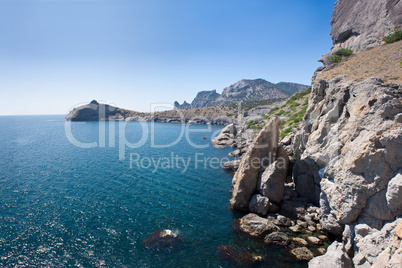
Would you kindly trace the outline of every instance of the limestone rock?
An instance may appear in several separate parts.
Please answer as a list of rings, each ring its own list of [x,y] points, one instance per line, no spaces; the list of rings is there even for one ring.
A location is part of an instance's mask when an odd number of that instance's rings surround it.
[[[387,204],[390,210],[398,216],[402,216],[402,174],[398,173],[395,177],[390,180],[388,184],[388,188],[386,194],[386,198]]]
[[[273,221],[276,225],[288,227],[292,225],[292,223],[290,219],[282,215],[278,215],[274,221]]]
[[[256,237],[260,237],[264,235],[265,234],[281,230],[276,225],[264,218],[252,213],[251,213],[241,218],[240,223],[240,230],[252,236]]]
[[[328,247],[327,251],[324,255],[316,257],[310,261],[309,260],[308,267],[311,268],[318,268],[327,267],[329,264],[331,268],[333,267],[336,268],[352,268],[353,264],[351,260],[348,255],[344,252],[344,249],[342,243],[335,241]]]
[[[322,244],[322,242],[319,238],[312,236],[308,236],[306,239],[308,242],[314,245],[318,245]]]
[[[277,155],[276,160],[280,162],[282,167],[286,170],[286,172],[288,171],[290,162],[288,154],[283,145],[279,145],[277,151]]]
[[[249,204],[249,210],[254,213],[265,216],[268,212],[270,207],[270,202],[268,198],[261,195],[253,195]]]
[[[239,168],[240,164],[240,160],[234,160],[232,161],[231,161],[224,163],[223,168],[227,170],[235,171]]]
[[[291,144],[293,140],[294,136],[294,133],[293,132],[283,138],[281,141],[282,144],[286,146]]]
[[[242,154],[240,149],[238,149],[234,151],[229,153],[230,156],[236,157],[240,157],[241,155]]]
[[[295,233],[299,233],[303,230],[302,229],[299,225],[297,225],[289,227],[289,231],[290,230]]]
[[[276,117],[273,117],[269,122],[261,131],[255,139],[244,156],[242,158],[239,169],[237,171],[234,176],[235,183],[233,187],[232,198],[231,196],[230,205],[231,209],[246,210],[248,209],[249,202],[257,187],[257,183],[259,175],[259,171],[262,166],[270,164],[275,159],[278,145],[280,120]]]
[[[395,221],[387,224],[380,230],[371,229],[364,225],[361,226],[357,225],[355,227],[355,237],[354,241],[355,249],[355,254],[353,260],[355,267],[371,267],[375,262],[377,257],[390,245],[393,238],[393,231],[398,224],[402,221],[402,218]]]
[[[301,246],[306,247],[308,246],[308,242],[305,239],[296,237],[292,237],[291,240],[293,242],[297,245]]]
[[[292,256],[294,256],[297,260],[302,261],[308,261],[312,259],[314,257],[312,253],[308,248],[304,247],[300,247],[298,248],[292,249],[290,252]]]
[[[385,36],[393,32],[395,27],[402,26],[402,2],[394,0],[353,1],[337,0],[331,21],[332,26],[331,35],[335,49],[340,44],[344,47],[348,47],[358,52],[377,46],[379,42],[382,42]]]
[[[236,143],[235,139],[236,139],[237,132],[237,128],[236,125],[232,124],[230,124],[226,126],[211,142],[213,145],[221,147],[225,146],[229,146],[229,147]]]
[[[263,195],[269,198],[271,202],[278,204],[282,201],[283,196],[285,188],[284,184],[285,184],[286,173],[285,164],[278,160],[277,160],[269,166],[263,173],[258,181],[257,190]]]
[[[312,93],[304,122],[300,131],[296,135],[295,149],[298,160],[294,168],[296,189],[300,195],[315,199],[318,198],[322,212],[321,223],[325,229],[338,235],[343,231],[342,225],[354,223],[360,217],[366,216],[364,221],[370,221],[378,227],[385,220],[390,220],[392,216],[384,199],[383,190],[386,190],[389,182],[395,176],[402,165],[402,151],[395,148],[402,148],[402,125],[396,121],[396,115],[402,112],[402,105],[398,99],[400,95],[398,87],[388,86],[380,79],[367,79],[360,82],[352,81],[339,77],[329,81],[323,80],[313,80]]]
[[[285,233],[281,232],[273,232],[265,237],[264,242],[268,244],[276,245],[281,246],[285,246],[289,244],[290,243],[290,239]]]

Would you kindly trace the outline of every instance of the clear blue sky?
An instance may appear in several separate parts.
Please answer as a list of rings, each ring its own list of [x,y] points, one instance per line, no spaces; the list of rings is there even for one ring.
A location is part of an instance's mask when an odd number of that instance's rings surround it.
[[[314,70],[321,64],[316,61],[331,48],[332,42],[330,38],[330,19],[335,0],[290,0],[284,1],[262,0],[26,0],[0,0],[0,115],[17,114],[65,114],[74,106],[95,99],[133,110],[149,111],[150,103],[161,102],[192,101],[198,91],[216,89],[219,93],[225,87],[242,79],[262,78],[272,82],[288,81],[309,84]]]

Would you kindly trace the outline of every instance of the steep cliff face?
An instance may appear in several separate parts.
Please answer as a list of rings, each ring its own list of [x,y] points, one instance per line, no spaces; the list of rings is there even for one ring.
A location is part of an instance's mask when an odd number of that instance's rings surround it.
[[[244,79],[228,87],[224,88],[222,94],[217,93],[216,90],[199,92],[193,101],[189,105],[186,101],[181,105],[177,102],[175,102],[175,109],[183,109],[207,107],[214,106],[225,105],[225,104],[265,100],[286,98],[293,94],[304,90],[308,88],[308,86],[295,83],[282,82],[275,84],[271,83],[263,79],[258,79],[252,80]]]
[[[335,5],[331,22],[332,27],[331,36],[333,40],[334,48],[338,48],[340,43],[344,47],[350,48],[357,53],[377,46],[379,42],[383,41],[384,37],[392,33],[395,27],[402,26],[402,1],[398,0],[357,0],[353,1],[347,0],[338,0]]]
[[[377,0],[355,1],[337,0],[333,14],[331,35],[334,43],[333,51],[340,46],[353,49],[356,54],[346,61],[328,68],[324,59],[324,67],[317,70],[312,79],[312,90],[307,111],[300,129],[295,136],[295,153],[297,160],[294,170],[294,178],[297,193],[320,206],[322,216],[321,223],[324,229],[343,238],[343,243],[335,242],[324,256],[310,262],[310,267],[319,267],[321,262],[335,261],[342,267],[370,267],[375,264],[379,267],[384,267],[390,259],[378,260],[380,253],[388,247],[392,248],[389,237],[402,214],[402,67],[400,63],[402,50],[402,41],[387,45],[378,45],[384,37],[394,31],[395,26],[401,26],[402,2],[397,0]],[[401,250],[396,247],[391,254],[385,255],[391,258],[396,250],[395,257],[401,259]],[[398,267],[390,263],[388,267]]]
[[[384,198],[389,190],[389,182],[401,171],[402,165],[402,106],[400,100],[402,96],[402,85],[385,85],[382,80],[375,78],[368,79],[358,83],[340,78],[336,78],[329,81],[318,79],[314,81],[312,89],[312,96],[302,129],[296,137],[296,155],[299,160],[295,168],[295,177],[296,189],[300,195],[308,197],[312,202],[319,203],[324,215],[322,221],[324,227],[330,231],[338,234],[342,233],[342,225],[357,222],[364,222],[372,227],[380,229],[385,221],[395,220],[396,216],[402,216],[401,211],[391,209],[392,205]]]
[[[312,91],[307,112],[301,129],[296,135],[295,152],[298,160],[294,170],[294,177],[297,192],[314,203],[320,205],[323,213],[322,224],[328,230],[339,235],[343,230],[344,225],[360,223],[365,223],[374,228],[381,229],[385,221],[392,221],[402,213],[385,196],[391,191],[390,183],[402,170],[402,103],[402,67],[400,63],[402,48],[402,41],[393,44],[382,46],[360,54],[330,70],[316,71],[312,81]],[[368,0],[364,1],[350,1],[338,0],[335,6],[332,22],[333,26],[331,35],[335,44],[340,43],[344,46],[356,46],[355,49],[362,50],[369,48],[373,38],[383,38],[400,18],[401,1]],[[345,37],[344,33],[351,29],[357,34]]]

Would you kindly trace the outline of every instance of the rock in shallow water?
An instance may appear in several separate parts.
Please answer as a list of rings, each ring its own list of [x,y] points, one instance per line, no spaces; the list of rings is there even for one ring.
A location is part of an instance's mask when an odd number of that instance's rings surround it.
[[[308,242],[314,245],[318,245],[322,244],[322,241],[318,238],[313,236],[309,236],[306,238]]]
[[[295,260],[304,261],[308,261],[314,258],[313,254],[308,248],[304,247],[300,247],[298,248],[292,249],[290,252],[291,255],[297,259]]]
[[[273,232],[265,237],[264,242],[268,244],[276,245],[281,246],[285,246],[289,244],[290,243],[290,239],[285,233],[281,232]]]
[[[180,242],[181,242],[181,238],[179,234],[167,229],[163,230],[156,230],[149,235],[143,242],[144,246],[147,248],[153,249],[166,247],[170,247],[174,246]]]
[[[307,245],[308,247],[308,243],[305,239],[301,238],[294,237],[290,239],[293,241],[291,242],[293,242],[297,245],[306,247]]]
[[[268,220],[257,215],[252,213],[250,213],[240,219],[239,226],[240,231],[244,232],[254,237],[262,237],[264,234],[271,233],[276,231],[280,231],[280,228]]]

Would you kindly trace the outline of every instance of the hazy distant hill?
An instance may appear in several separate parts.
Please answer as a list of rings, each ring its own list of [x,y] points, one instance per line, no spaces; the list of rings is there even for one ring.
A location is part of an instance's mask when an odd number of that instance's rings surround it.
[[[224,89],[221,95],[215,91],[217,90],[199,92],[195,98],[190,104],[185,101],[183,104],[179,104],[176,100],[175,105],[175,109],[182,109],[197,108],[222,105],[232,103],[246,102],[253,101],[258,101],[272,99],[286,98],[293,94],[307,89],[310,86],[294,83],[282,82],[274,84],[263,79],[248,80],[244,79]]]

